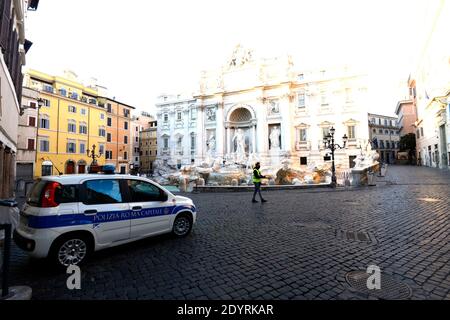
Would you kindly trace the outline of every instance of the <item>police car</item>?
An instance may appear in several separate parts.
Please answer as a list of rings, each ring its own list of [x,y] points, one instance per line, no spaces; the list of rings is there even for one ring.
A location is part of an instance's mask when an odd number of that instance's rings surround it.
[[[14,232],[15,243],[32,256],[39,258],[48,257],[61,266],[76,265],[82,263],[94,251],[123,244],[147,237],[171,232],[175,237],[183,237],[189,234],[196,219],[196,209],[191,199],[174,195],[156,183],[146,178],[128,175],[83,174],[79,175],[45,176],[35,182],[21,211],[19,225]]]

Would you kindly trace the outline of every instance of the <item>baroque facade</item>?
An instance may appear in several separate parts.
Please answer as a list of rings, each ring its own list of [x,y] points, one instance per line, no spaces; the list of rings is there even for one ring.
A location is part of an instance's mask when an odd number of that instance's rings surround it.
[[[227,64],[219,69],[202,73],[198,90],[188,97],[162,95],[157,105],[158,135],[158,157],[168,164],[179,166],[194,163],[198,165],[206,160],[220,158],[224,161],[252,163],[259,160],[264,165],[277,165],[282,159],[289,158],[296,165],[318,164],[329,159],[329,151],[324,148],[322,140],[332,126],[336,129],[336,143],[342,143],[341,137],[346,134],[348,138],[347,148],[335,152],[336,163],[345,169],[353,165],[353,160],[369,142],[368,118],[367,75],[344,68],[335,68],[314,71],[296,70],[289,56],[267,59],[255,57],[253,52],[237,45]]]
[[[391,164],[395,163],[399,149],[400,136],[399,131],[398,120],[396,117],[384,116],[386,115],[369,114],[369,134],[373,149],[377,150],[380,156],[379,161],[386,163]]]

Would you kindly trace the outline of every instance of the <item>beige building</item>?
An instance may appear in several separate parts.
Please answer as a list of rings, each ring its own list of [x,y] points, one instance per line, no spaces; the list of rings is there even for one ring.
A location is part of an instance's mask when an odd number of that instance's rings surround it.
[[[132,160],[133,172],[139,172],[140,166],[140,132],[149,128],[150,128],[150,123],[155,120],[151,115],[145,112],[141,112],[138,116],[133,116],[132,121],[132,127],[131,136],[133,144],[132,145]]]
[[[36,162],[37,132],[38,107],[39,91],[25,87],[23,87],[22,96],[22,113],[19,119],[17,155],[16,162],[16,179],[18,186],[22,189],[24,183],[33,180],[34,167]]]
[[[424,13],[427,23],[424,33],[424,37],[420,40],[422,47],[413,75],[416,82],[417,98],[417,112],[418,118],[415,124],[416,128],[417,150],[421,165],[446,169],[450,169],[450,41],[448,40],[450,15],[450,2],[443,0],[427,2],[428,6]]]
[[[140,132],[140,168],[139,172],[145,174],[151,174],[153,171],[153,164],[156,159],[157,155],[157,121],[151,121],[149,124],[149,128],[144,130]]]
[[[22,83],[23,78],[22,67],[25,63],[25,55],[32,43],[25,39],[25,12],[27,9],[32,10],[36,10],[37,6],[37,1],[27,6],[27,2],[23,0],[4,0],[0,2],[0,46],[1,50],[0,55],[0,198],[8,198],[12,197],[14,192],[16,167],[15,163],[18,150],[18,126],[21,107]]]
[[[390,164],[396,163],[395,162],[399,148],[400,135],[399,134],[399,129],[396,117],[384,116],[386,115],[369,114],[369,132],[370,140],[372,143],[372,147],[377,150],[380,156],[379,161]]]

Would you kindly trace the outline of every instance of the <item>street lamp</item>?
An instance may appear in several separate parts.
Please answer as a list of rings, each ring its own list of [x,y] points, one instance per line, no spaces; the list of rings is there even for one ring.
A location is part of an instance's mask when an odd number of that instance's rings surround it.
[[[335,140],[334,141],[335,128],[331,127],[327,136],[325,136],[323,140],[325,149],[330,149],[331,153],[332,161],[332,181],[331,185],[332,187],[336,187],[336,181],[337,181],[336,177],[334,157],[334,153],[336,149],[345,149],[348,138],[345,133],[342,138],[343,142],[343,146],[342,147],[334,142]]]
[[[91,166],[97,166],[97,161],[96,159],[102,156],[102,155],[101,151],[99,154],[95,154],[95,148],[96,148],[95,144],[93,145],[92,146],[92,150],[87,149],[87,156],[92,158],[92,161]]]

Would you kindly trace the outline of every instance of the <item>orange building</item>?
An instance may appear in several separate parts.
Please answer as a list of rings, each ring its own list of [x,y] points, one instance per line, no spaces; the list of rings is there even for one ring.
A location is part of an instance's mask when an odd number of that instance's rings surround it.
[[[134,107],[114,100],[109,98],[105,98],[106,100],[105,104],[106,114],[106,141],[105,160],[107,165],[114,165],[116,169],[116,172],[125,174],[130,172],[130,164],[132,164],[132,148],[133,144],[131,136],[132,121],[131,114],[131,109],[135,109]]]

